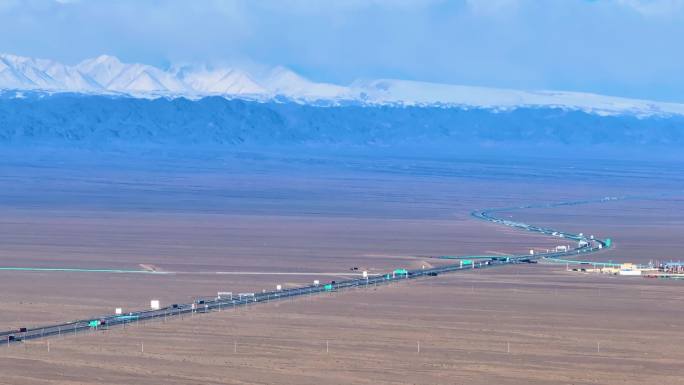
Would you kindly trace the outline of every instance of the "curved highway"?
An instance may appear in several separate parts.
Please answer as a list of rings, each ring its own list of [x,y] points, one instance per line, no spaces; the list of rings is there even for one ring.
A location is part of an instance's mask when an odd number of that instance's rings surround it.
[[[138,311],[125,314],[105,315],[58,324],[21,328],[0,332],[0,341],[4,341],[6,345],[23,341],[113,327],[149,320],[179,317],[188,314],[226,310],[238,307],[295,297],[319,294],[352,288],[375,286],[403,280],[434,277],[442,274],[464,270],[490,268],[503,265],[533,262],[538,259],[546,257],[560,258],[592,253],[611,246],[610,239],[603,240],[572,233],[545,228],[499,218],[494,214],[514,210],[530,208],[546,208],[616,200],[625,198],[604,198],[599,200],[567,202],[543,205],[532,205],[475,211],[471,215],[478,219],[523,230],[575,241],[577,246],[566,250],[530,255],[519,255],[473,259],[464,259],[455,264],[450,264],[435,268],[412,270],[398,269],[385,274],[305,286],[289,289],[256,293],[241,293],[235,296],[201,299],[192,303],[176,304],[158,309]]]

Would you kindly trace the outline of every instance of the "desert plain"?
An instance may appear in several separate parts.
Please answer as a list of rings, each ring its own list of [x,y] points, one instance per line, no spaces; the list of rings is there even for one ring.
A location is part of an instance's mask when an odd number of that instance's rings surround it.
[[[0,164],[0,267],[35,267],[152,270],[165,274],[0,271],[0,326],[4,330],[112,313],[115,308],[144,309],[153,297],[165,304],[187,302],[222,291],[247,292],[345,278],[367,269],[371,273],[449,263],[433,257],[445,255],[502,255],[554,248],[559,240],[479,221],[469,215],[475,209],[620,196],[635,198],[587,205],[513,211],[509,215],[519,221],[613,238],[616,248],[591,256],[595,259],[644,263],[654,259],[683,259],[680,251],[684,222],[681,164],[674,162],[651,163],[607,160],[576,162],[532,158],[501,161],[480,159],[368,158],[244,153],[209,159],[129,159],[122,156],[50,159],[55,156]],[[681,363],[684,358],[684,282],[582,274],[565,271],[565,266],[539,263],[452,274],[369,289],[348,291],[215,313],[2,347],[0,351],[1,384],[606,384],[682,384]]]

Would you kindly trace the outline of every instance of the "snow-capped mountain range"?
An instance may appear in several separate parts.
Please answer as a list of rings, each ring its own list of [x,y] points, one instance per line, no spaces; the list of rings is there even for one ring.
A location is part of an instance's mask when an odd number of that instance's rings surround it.
[[[195,99],[207,96],[269,100],[283,97],[298,103],[324,102],[334,105],[351,102],[367,105],[389,104],[396,105],[421,105],[508,110],[523,107],[550,107],[576,110],[603,115],[615,115],[626,114],[640,116],[665,115],[684,115],[684,104],[660,102],[607,96],[587,93],[552,91],[526,91],[419,82],[393,79],[359,80],[347,86],[311,81],[284,67],[276,67],[264,75],[255,76],[241,69],[203,66],[173,66],[166,70],[149,65],[123,63],[115,57],[104,55],[70,66],[51,60],[30,58],[0,53],[0,90],[60,92],[71,92],[89,94],[116,94],[139,98],[180,97]]]

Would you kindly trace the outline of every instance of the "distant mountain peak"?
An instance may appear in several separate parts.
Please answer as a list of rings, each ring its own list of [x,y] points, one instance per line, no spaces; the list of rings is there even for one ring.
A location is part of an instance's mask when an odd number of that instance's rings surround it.
[[[684,104],[658,102],[605,96],[587,93],[554,91],[527,91],[455,85],[393,79],[358,80],[347,86],[312,81],[284,66],[276,66],[261,77],[256,77],[242,69],[227,67],[217,67],[201,64],[174,66],[167,70],[140,63],[123,63],[113,55],[103,55],[83,61],[74,66],[68,66],[53,60],[37,59],[9,54],[0,54],[0,90],[41,90],[53,92],[100,93],[115,93],[148,98],[161,97],[186,97],[195,98],[212,95],[252,98],[263,100],[286,98],[300,103],[312,103],[322,101],[329,105],[351,102],[367,105],[436,105],[446,107],[488,108],[498,110],[525,107],[558,108],[583,111],[603,115],[627,114],[641,116],[677,114],[684,115]]]
[[[97,63],[103,64],[106,63],[117,64],[121,64],[121,61],[115,56],[106,54],[102,54],[93,59],[90,59]]]

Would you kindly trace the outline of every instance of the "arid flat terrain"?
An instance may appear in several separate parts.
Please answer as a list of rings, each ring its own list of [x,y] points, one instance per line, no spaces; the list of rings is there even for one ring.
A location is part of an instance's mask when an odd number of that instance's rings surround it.
[[[154,297],[166,304],[184,302],[221,291],[246,292],[333,279],[354,273],[353,266],[373,272],[441,263],[429,256],[516,253],[553,247],[558,241],[475,220],[468,214],[474,209],[635,194],[644,195],[682,190],[677,168],[657,165],[644,169],[617,164],[563,168],[535,162],[496,164],[474,161],[354,161],[241,157],[224,163],[168,164],[152,168],[144,164],[94,165],[66,161],[58,167],[42,167],[40,162],[0,166],[0,266],[132,269],[150,268],[174,274],[130,274],[0,271],[0,325],[4,330],[113,312],[114,307],[144,309]],[[565,273],[564,266],[522,265],[477,272],[459,273],[409,283],[256,306],[250,308],[59,339],[36,341],[0,349],[0,384],[144,384],[280,383],[284,384],[357,383],[419,384],[676,384],[684,352],[683,283]],[[682,196],[675,195],[592,205],[510,212],[516,220],[612,238],[618,247],[594,258],[643,261],[669,256],[679,260],[677,234],[684,230]],[[648,178],[636,188],[633,181]]]
[[[472,273],[462,273],[375,289],[353,291],[194,317],[60,339],[51,339],[49,353],[46,341],[36,341],[0,351],[3,384],[108,384],[131,383],[160,384],[371,384],[681,384],[684,332],[681,283],[623,279],[603,276],[578,276],[553,268],[537,266],[518,266]]]
[[[576,232],[582,232],[604,238],[609,237],[615,241],[613,250],[591,256],[591,260],[642,263],[654,261],[684,260],[684,256],[680,234],[684,234],[684,194],[674,194],[667,196],[649,196],[605,203],[599,203],[575,206],[571,209],[549,210],[532,209],[516,212],[512,214],[516,219]]]

